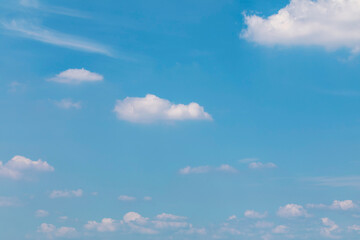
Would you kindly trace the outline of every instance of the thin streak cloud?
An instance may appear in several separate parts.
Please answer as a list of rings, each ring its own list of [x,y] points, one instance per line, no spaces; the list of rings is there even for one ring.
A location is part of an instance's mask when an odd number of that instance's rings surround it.
[[[102,54],[107,56],[114,57],[113,53],[106,47],[102,45],[70,35],[62,33],[48,29],[35,25],[27,23],[22,20],[13,20],[10,22],[2,22],[2,26],[6,29],[18,33],[22,37],[31,39],[46,43],[63,47],[82,51],[95,53]]]

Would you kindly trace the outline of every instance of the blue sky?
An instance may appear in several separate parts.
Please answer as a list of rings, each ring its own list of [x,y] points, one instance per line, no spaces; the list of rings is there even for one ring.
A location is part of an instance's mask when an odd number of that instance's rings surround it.
[[[357,192],[360,186],[359,136],[360,130],[359,97],[360,6],[357,0],[261,0],[135,1],[25,0],[17,1],[3,0],[0,5],[0,237],[13,240],[34,239],[142,239],[156,240],[171,239],[244,239],[248,240],[319,239],[354,239],[360,232],[360,200]]]

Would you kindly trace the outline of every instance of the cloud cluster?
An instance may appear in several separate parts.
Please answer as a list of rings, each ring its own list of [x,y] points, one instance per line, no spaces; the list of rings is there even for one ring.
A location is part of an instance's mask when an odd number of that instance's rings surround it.
[[[321,220],[323,225],[325,226],[320,229],[321,236],[322,235],[326,237],[332,238],[336,238],[337,237],[332,234],[336,232],[337,232],[339,228],[337,224],[328,218],[322,218]]]
[[[97,73],[91,72],[83,68],[79,69],[69,69],[62,72],[58,74],[54,77],[47,80],[51,81],[64,84],[75,84],[73,85],[89,82],[98,82],[103,80],[103,76]]]
[[[4,164],[0,160],[0,177],[4,177],[12,179],[19,179],[23,178],[24,174],[31,171],[34,172],[51,172],[55,169],[51,166],[45,161],[40,160],[40,159],[36,161],[33,161],[25,157],[17,155],[18,156],[14,156],[11,160]]]
[[[354,52],[359,52],[360,48],[360,33],[358,30],[360,27],[360,2],[357,0],[291,0],[287,6],[281,9],[275,14],[265,18],[255,15],[245,15],[245,22],[248,28],[239,35],[243,38],[264,45],[285,45],[289,46],[298,45],[309,46],[311,45],[324,47],[328,49],[335,49],[344,47],[350,49]]]
[[[319,204],[306,204],[307,208],[313,208],[324,209],[341,210],[347,211],[348,210],[356,209],[359,207],[351,200],[346,200],[342,201],[338,200],[334,200],[332,204],[331,205]]]
[[[84,227],[88,230],[95,230],[99,232],[112,232],[120,230],[131,233],[149,234],[151,235],[160,233],[162,231],[169,230],[173,230],[184,233],[189,234],[194,234],[198,232],[198,229],[194,228],[191,224],[186,221],[186,217],[178,216],[172,214],[164,213],[157,215],[154,219],[150,219],[142,216],[136,212],[129,212],[125,214],[121,220],[117,220],[109,218],[104,218],[99,222],[93,221],[89,221]]]
[[[128,97],[122,100],[117,100],[114,110],[118,119],[136,123],[149,123],[159,121],[173,121],[196,120],[212,120],[212,116],[203,110],[205,109],[197,103],[193,102],[187,105],[181,104],[175,104],[170,102],[169,100],[163,99],[151,94],[147,94],[144,98],[134,97]]]
[[[38,232],[44,234],[50,239],[57,237],[62,238],[68,238],[75,237],[77,234],[77,232],[75,228],[71,227],[62,227],[58,228],[53,225],[54,224],[42,223],[38,228]]]
[[[50,193],[49,197],[53,199],[58,198],[66,198],[77,197],[81,197],[83,195],[83,191],[82,189],[79,189],[75,190],[54,190]]]

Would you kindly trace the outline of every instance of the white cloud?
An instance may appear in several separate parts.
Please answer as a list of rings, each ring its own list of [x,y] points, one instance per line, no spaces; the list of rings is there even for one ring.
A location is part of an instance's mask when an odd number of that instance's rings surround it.
[[[8,207],[15,206],[19,204],[18,199],[10,197],[0,197],[0,207]]]
[[[118,200],[123,201],[134,201],[137,199],[135,197],[124,195],[122,195],[118,197]]]
[[[9,86],[9,92],[13,93],[17,92],[21,92],[25,90],[26,89],[26,85],[22,83],[15,81],[14,81],[10,83]]]
[[[81,197],[83,194],[83,190],[81,189],[77,189],[79,190],[55,190],[50,193],[49,197],[54,199],[55,198],[66,198],[77,197]]]
[[[288,6],[281,9],[275,14],[265,18],[255,15],[245,16],[245,20],[247,27],[240,36],[246,39],[264,45],[288,45],[286,46],[298,45],[311,46],[309,45],[321,46],[330,49],[334,49],[343,47],[348,48],[355,52],[360,51],[360,33],[358,30],[360,26],[360,4],[358,0],[291,0]]]
[[[307,208],[327,209],[338,210],[344,210],[344,211],[358,208],[358,206],[351,200],[343,200],[345,201],[334,200],[332,204],[328,206],[329,205],[321,204],[306,204]]]
[[[278,216],[286,218],[299,217],[308,217],[309,215],[305,209],[304,210],[303,206],[295,204],[287,204],[286,206],[280,207],[277,213]]]
[[[272,232],[276,234],[280,234],[287,233],[288,231],[288,227],[283,225],[280,225],[276,226],[273,230],[272,228]]]
[[[77,232],[75,228],[71,227],[63,227],[57,228],[53,225],[52,224],[42,223],[38,228],[38,232],[41,233],[46,234],[50,239],[56,237],[73,237],[77,235]]]
[[[1,23],[5,29],[12,31],[18,34],[22,37],[35,40],[46,43],[63,47],[88,52],[96,53],[105,55],[112,56],[112,54],[108,48],[99,44],[94,43],[74,36],[62,33],[56,31],[32,24],[27,21],[23,20],[13,20],[10,22],[3,22]]]
[[[350,200],[345,200],[343,201],[335,200],[332,204],[330,208],[335,209],[348,210],[352,209],[357,208],[357,205],[352,202],[354,201]]]
[[[322,227],[320,230],[321,235],[323,235],[325,237],[333,238],[337,238],[337,236],[335,236],[334,237],[333,232],[337,232],[339,228],[338,225],[334,224],[336,223],[332,221],[328,218],[322,218],[321,220],[323,224],[326,227]]]
[[[95,221],[88,221],[88,222],[84,227],[88,230],[92,230],[94,229],[98,231],[99,232],[112,232],[116,231],[120,223],[119,224],[116,220],[109,218],[103,218],[101,222],[99,223]]]
[[[249,163],[249,168],[252,169],[257,169],[272,168],[276,168],[277,166],[273,163],[269,162],[271,163],[254,162],[250,162],[252,163]]]
[[[190,174],[194,174],[205,173],[209,172],[211,168],[209,166],[205,166],[193,167],[188,166],[184,168],[179,170],[179,173],[185,175]]]
[[[79,69],[69,69],[62,72],[58,74],[54,77],[49,79],[49,81],[66,84],[77,84],[89,82],[98,82],[103,80],[103,76],[97,73],[91,72],[83,68]]]
[[[163,229],[166,228],[184,228],[188,226],[189,224],[187,222],[171,221],[152,221],[153,225],[154,223],[155,228]]]
[[[39,209],[39,210],[36,211],[35,214],[36,217],[47,217],[49,214],[47,211]]]
[[[185,220],[186,218],[187,217],[179,216],[175,215],[166,213],[163,213],[158,215],[157,214],[156,218],[162,220]]]
[[[145,224],[147,222],[148,218],[146,218],[142,217],[139,213],[133,212],[129,212],[125,214],[123,218],[124,222],[129,223],[134,222],[140,224]]]
[[[262,213],[257,212],[253,210],[247,210],[244,212],[244,216],[248,218],[260,219],[263,218],[267,217],[267,213],[266,212]]]
[[[67,109],[81,109],[82,105],[81,106],[81,102],[74,102],[70,99],[62,99],[61,101],[57,101],[55,102],[56,106],[60,107],[58,108]]]
[[[353,225],[351,226],[350,227],[349,225],[348,230],[353,231],[360,231],[360,225]]]
[[[224,164],[222,165],[218,168],[216,169],[219,171],[225,172],[236,173],[237,171],[235,168],[227,164]]]
[[[88,15],[78,11],[71,9],[61,7],[53,6],[48,5],[40,4],[40,2],[36,0],[21,0],[20,3],[23,7],[31,8],[36,10],[48,13],[64,15],[74,17],[84,18],[88,18],[89,17]]]
[[[123,100],[117,100],[114,110],[116,114],[118,119],[136,123],[150,123],[158,121],[169,121],[192,120],[212,120],[212,118],[209,114],[204,111],[204,108],[197,103],[193,102],[187,105],[181,104],[172,104],[169,100],[163,99],[151,94],[147,94],[144,98],[132,97],[128,97]]]
[[[49,172],[54,171],[54,168],[51,166],[45,161],[40,160],[34,161],[31,160],[22,156],[14,156],[11,160],[4,164],[0,160],[0,176],[9,178],[14,179],[21,179],[26,171],[43,172]]]
[[[237,218],[237,216],[235,215],[231,215],[233,216],[229,216],[227,220],[230,221],[238,219]]]
[[[183,175],[207,173],[212,171],[216,171],[228,173],[237,173],[238,171],[233,167],[227,164],[222,164],[221,166],[217,167],[204,166],[192,167],[188,166],[179,170],[179,173]]]
[[[149,196],[145,196],[144,199],[146,201],[151,201],[152,199],[153,198]]]
[[[64,221],[68,220],[68,217],[66,216],[61,216],[60,215],[59,220]]]

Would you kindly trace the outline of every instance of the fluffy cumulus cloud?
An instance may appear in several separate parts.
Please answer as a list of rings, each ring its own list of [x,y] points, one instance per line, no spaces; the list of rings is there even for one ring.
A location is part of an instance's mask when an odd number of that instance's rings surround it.
[[[277,215],[281,217],[287,218],[300,217],[308,217],[309,215],[303,206],[295,204],[288,204],[284,206],[279,208],[278,212],[277,210]]]
[[[71,227],[62,227],[58,228],[51,224],[43,223],[38,227],[38,232],[44,234],[49,238],[51,239],[56,237],[63,238],[68,238],[75,237],[77,234],[77,232],[75,228]]]
[[[280,10],[275,14],[265,18],[257,15],[245,15],[245,22],[248,28],[240,34],[241,37],[254,42],[265,45],[302,45],[306,46],[310,45],[321,46],[330,49],[334,49],[343,47],[348,48],[355,52],[360,51],[360,33],[358,30],[360,27],[360,2],[357,0],[291,0],[289,4]]]
[[[333,209],[348,210],[352,209],[357,208],[357,205],[352,202],[354,201],[350,200],[346,200],[342,201],[336,200],[332,203],[331,208]]]
[[[54,77],[49,79],[49,81],[51,81],[64,84],[79,84],[89,82],[98,82],[103,80],[103,76],[97,73],[91,72],[83,68],[79,69],[69,69],[58,74]]]
[[[83,190],[81,189],[77,189],[79,190],[54,190],[50,193],[49,197],[53,199],[56,198],[66,198],[77,197],[81,197],[83,194]]]
[[[325,237],[333,238],[337,238],[337,236],[333,234],[339,231],[339,228],[337,224],[328,218],[322,218],[321,220],[323,225],[325,226],[320,229],[321,236],[322,234]]]
[[[244,216],[248,218],[252,218],[257,219],[265,218],[267,216],[267,212],[261,213],[257,212],[253,210],[247,210],[244,212]]]
[[[76,102],[70,99],[63,99],[59,101],[55,101],[55,105],[60,108],[65,109],[81,109],[82,105],[81,106],[81,102]]]
[[[51,172],[55,169],[51,166],[45,161],[40,160],[34,161],[22,156],[14,156],[11,160],[4,164],[4,163],[0,161],[0,177],[4,177],[12,179],[19,179],[23,178],[24,174],[31,171],[34,172]]]
[[[117,100],[114,111],[119,119],[131,122],[140,123],[149,123],[159,121],[169,121],[192,120],[212,120],[212,116],[203,110],[205,109],[197,103],[193,102],[187,105],[181,104],[175,104],[170,102],[169,100],[163,99],[151,94],[147,94],[144,98],[132,97],[128,97],[122,100]]]

